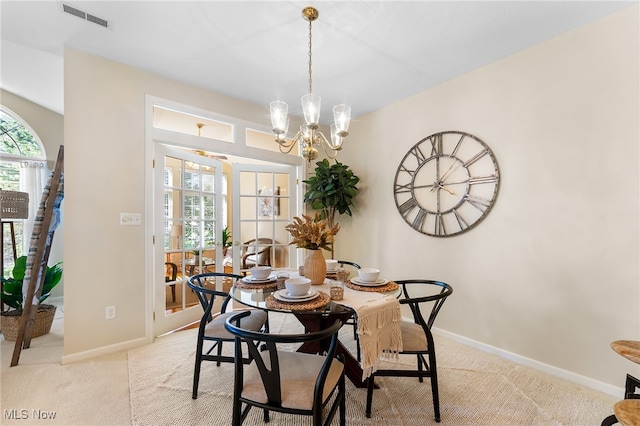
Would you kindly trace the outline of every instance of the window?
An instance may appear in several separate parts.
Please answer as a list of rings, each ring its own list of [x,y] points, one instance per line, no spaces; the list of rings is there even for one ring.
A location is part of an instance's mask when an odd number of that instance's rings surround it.
[[[43,182],[46,171],[45,152],[42,144],[36,133],[16,114],[0,104],[0,188],[6,190],[26,192],[30,194],[29,216],[31,224],[35,215],[34,208],[38,205],[43,186]],[[3,263],[3,276],[9,275],[14,263],[10,227],[2,225],[2,237],[4,242]],[[28,241],[26,236],[27,220],[14,220],[14,227],[17,257],[26,254]]]

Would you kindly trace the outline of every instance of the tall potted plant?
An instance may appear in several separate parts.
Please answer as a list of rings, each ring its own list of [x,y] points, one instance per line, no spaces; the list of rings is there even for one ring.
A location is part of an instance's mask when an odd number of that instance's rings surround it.
[[[3,312],[0,316],[0,327],[5,339],[11,341],[15,341],[24,305],[23,294],[23,284],[26,272],[27,260],[27,256],[22,256],[17,258],[12,272],[12,276],[8,278],[2,278],[3,288],[0,294],[1,301],[13,309]],[[31,337],[37,337],[49,333],[55,314],[56,306],[41,303],[49,297],[53,288],[61,281],[62,275],[62,261],[53,266],[47,267],[45,275],[42,281],[42,292],[37,305],[36,320],[32,330]]]
[[[357,185],[361,179],[346,165],[337,161],[332,166],[327,159],[324,159],[316,163],[315,175],[303,181],[308,185],[308,189],[304,196],[304,201],[310,205],[312,209],[320,211],[320,217],[327,220],[330,229],[334,226],[336,219],[336,213],[343,214],[352,215],[351,207],[358,192]],[[328,249],[331,253],[333,259],[333,241]]]
[[[308,185],[308,189],[304,196],[304,201],[310,205],[312,209],[320,211],[320,218],[327,219],[329,228],[334,226],[336,213],[352,216],[351,207],[358,192],[357,185],[361,179],[346,165],[337,161],[332,166],[326,158],[316,163],[315,175],[303,181]]]

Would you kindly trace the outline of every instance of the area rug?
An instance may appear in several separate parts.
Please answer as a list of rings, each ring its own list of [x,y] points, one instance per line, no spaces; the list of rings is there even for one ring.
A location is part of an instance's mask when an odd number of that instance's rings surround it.
[[[484,353],[436,335],[442,425],[574,425],[578,426],[597,425],[611,413],[615,398],[504,360],[497,356]],[[230,425],[233,389],[233,366],[226,363],[217,368],[213,362],[204,362],[202,366],[198,399],[191,399],[196,337],[197,330],[192,329],[163,336],[151,345],[129,351],[128,356],[132,419],[133,425]],[[347,425],[416,425],[434,424],[430,382],[419,383],[415,378],[379,378],[375,381],[381,388],[374,391],[372,419],[365,418],[366,389],[356,389],[347,379]],[[270,313],[271,332],[298,332],[302,329],[292,315]],[[271,413],[271,425],[311,425],[310,417]],[[244,425],[264,425],[261,410],[252,409]],[[346,327],[341,332],[341,340],[351,349],[355,349],[351,328]],[[413,364],[416,358],[403,356],[396,362]],[[397,361],[384,363],[385,369]],[[227,345],[225,351],[231,352],[231,345]]]

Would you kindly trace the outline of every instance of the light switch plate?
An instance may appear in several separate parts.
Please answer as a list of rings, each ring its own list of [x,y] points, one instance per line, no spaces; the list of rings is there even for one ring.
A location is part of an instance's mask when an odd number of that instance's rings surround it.
[[[141,224],[141,214],[139,213],[121,213],[120,216],[120,225],[131,226],[136,226]]]

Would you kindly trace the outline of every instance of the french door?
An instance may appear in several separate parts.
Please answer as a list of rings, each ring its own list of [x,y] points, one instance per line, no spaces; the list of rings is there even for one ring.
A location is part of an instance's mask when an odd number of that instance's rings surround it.
[[[155,144],[154,192],[154,272],[155,280],[154,290],[155,336],[160,335],[200,319],[202,311],[196,295],[187,285],[187,279],[194,274],[223,270],[222,241],[223,196],[226,191],[223,183],[222,162],[161,144]],[[222,282],[217,282],[214,287],[222,291]]]
[[[249,268],[257,263],[270,265],[275,268],[297,267],[295,248],[288,245],[290,238],[285,227],[297,213],[298,197],[296,166],[278,165],[233,164],[233,234],[234,238],[233,259],[234,273],[246,274]]]
[[[288,244],[290,239],[285,227],[297,213],[298,204],[297,167],[288,165],[231,163],[231,176],[232,198],[227,195],[227,174],[223,174],[223,162],[156,142],[154,149],[155,166],[154,171],[154,335],[158,336],[199,320],[203,314],[196,295],[188,288],[187,281],[190,276],[203,272],[233,272],[241,275],[248,271],[252,257],[260,263],[265,262],[273,267],[297,267],[296,249]],[[228,248],[222,246],[222,231],[227,226],[232,236],[232,246]],[[220,279],[212,285],[218,290],[227,291],[230,283]]]

